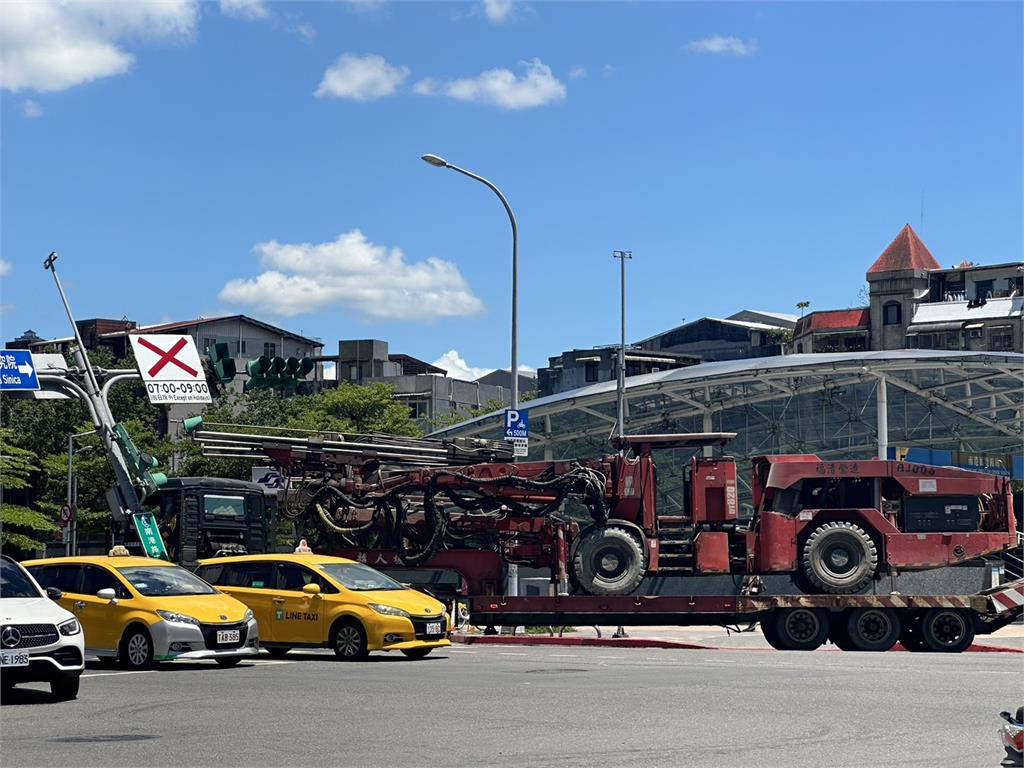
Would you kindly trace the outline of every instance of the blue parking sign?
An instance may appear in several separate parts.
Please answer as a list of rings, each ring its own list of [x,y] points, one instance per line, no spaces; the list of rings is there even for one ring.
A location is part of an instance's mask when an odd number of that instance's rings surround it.
[[[524,410],[506,409],[504,413],[504,438],[509,439],[518,438],[523,439],[528,438],[529,427],[528,426],[528,412]]]
[[[31,354],[28,350],[1,350],[0,355],[0,390],[10,391],[14,390],[37,391],[40,387]]]

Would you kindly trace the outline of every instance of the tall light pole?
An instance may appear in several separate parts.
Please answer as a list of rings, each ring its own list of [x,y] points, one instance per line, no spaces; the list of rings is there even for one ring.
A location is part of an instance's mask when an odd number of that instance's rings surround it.
[[[626,269],[626,261],[632,258],[632,251],[614,250],[612,256],[621,261],[620,290],[620,303],[621,329],[617,386],[617,427],[620,440],[625,434],[624,424],[625,410],[625,378],[626,356],[626,295],[625,291]],[[624,444],[620,443],[620,454],[625,452]]]
[[[450,169],[480,182],[492,190],[498,197],[502,203],[508,215],[512,230],[512,298],[511,321],[511,409],[515,411],[518,407],[518,351],[517,347],[518,335],[518,239],[516,219],[507,200],[497,186],[485,178],[448,162],[442,158],[432,154],[425,154],[421,158],[429,164],[436,167]]]

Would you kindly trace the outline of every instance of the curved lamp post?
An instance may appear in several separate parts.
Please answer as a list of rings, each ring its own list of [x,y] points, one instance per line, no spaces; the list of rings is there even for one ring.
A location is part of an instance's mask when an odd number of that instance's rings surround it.
[[[421,158],[429,164],[436,167],[450,169],[480,182],[492,190],[498,197],[502,203],[508,215],[512,230],[512,299],[511,322],[511,408],[515,411],[518,407],[518,357],[517,344],[518,330],[517,325],[518,281],[517,224],[512,210],[508,202],[500,190],[489,180],[462,168],[449,163],[442,158],[432,154],[425,154]]]

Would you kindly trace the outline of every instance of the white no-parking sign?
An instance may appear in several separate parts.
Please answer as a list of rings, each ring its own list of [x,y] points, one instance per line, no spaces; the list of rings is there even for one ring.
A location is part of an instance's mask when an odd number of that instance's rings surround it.
[[[129,336],[141,376],[146,385],[148,397],[151,403],[212,403],[211,397],[194,339],[188,335],[168,334],[164,335],[148,334],[134,334]]]

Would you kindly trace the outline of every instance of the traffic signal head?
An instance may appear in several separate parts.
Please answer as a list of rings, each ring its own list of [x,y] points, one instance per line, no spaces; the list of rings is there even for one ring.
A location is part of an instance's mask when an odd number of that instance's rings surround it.
[[[315,364],[313,360],[309,358],[302,358],[299,362],[299,370],[297,374],[298,378],[305,378],[315,368]]]
[[[280,375],[285,371],[287,364],[286,360],[281,357],[274,357],[271,361],[270,373],[274,375]]]
[[[237,373],[236,364],[234,358],[230,356],[229,345],[223,342],[214,343],[208,351],[208,355],[215,375],[221,383],[228,383],[232,381]]]
[[[192,435],[197,431],[203,427],[203,416],[193,416],[183,420],[183,429],[187,435]]]
[[[264,376],[270,371],[272,362],[270,357],[264,355],[246,363],[246,369],[249,376],[254,379],[257,379]]]

